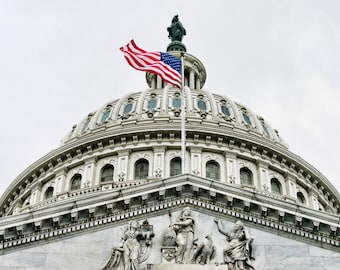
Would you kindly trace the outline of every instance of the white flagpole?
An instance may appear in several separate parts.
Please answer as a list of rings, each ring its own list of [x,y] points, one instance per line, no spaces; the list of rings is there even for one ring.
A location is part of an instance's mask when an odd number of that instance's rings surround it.
[[[181,86],[182,90],[181,107],[181,166],[182,174],[185,174],[186,172],[185,166],[186,164],[186,158],[185,160],[186,152],[186,142],[185,123],[185,117],[186,119],[185,112],[185,98],[184,79],[184,54],[182,51],[181,56]]]

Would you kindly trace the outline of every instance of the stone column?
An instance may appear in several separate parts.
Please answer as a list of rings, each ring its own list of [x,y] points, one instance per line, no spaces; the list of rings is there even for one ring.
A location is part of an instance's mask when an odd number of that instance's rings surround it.
[[[196,89],[201,89],[200,81],[199,76],[196,76]]]
[[[154,75],[150,75],[152,76],[151,79],[151,88],[154,89],[156,88],[156,75],[152,74]]]
[[[158,89],[162,88],[162,79],[158,74],[157,76],[157,89]]]
[[[195,75],[194,70],[190,70],[189,85],[190,89],[195,89]]]

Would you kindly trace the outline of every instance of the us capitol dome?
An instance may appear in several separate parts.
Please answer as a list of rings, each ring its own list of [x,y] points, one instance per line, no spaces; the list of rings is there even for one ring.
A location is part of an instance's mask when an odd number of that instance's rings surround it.
[[[244,263],[244,269],[309,269],[314,265],[319,265],[321,269],[333,269],[340,264],[340,197],[333,185],[316,169],[300,157],[290,151],[287,144],[272,125],[250,108],[221,94],[216,94],[205,89],[206,71],[202,62],[193,55],[188,53],[181,40],[172,40],[166,51],[176,56],[184,55],[184,87],[183,91],[163,81],[159,75],[146,73],[146,88],[106,103],[95,111],[89,113],[63,138],[60,146],[35,162],[20,174],[9,186],[0,200],[0,269],[75,269],[163,269],[184,268],[188,264],[193,269],[225,269],[226,265],[237,270],[235,260]],[[233,259],[227,254],[228,242],[221,229],[241,224],[252,235],[247,247],[251,247],[251,256]],[[185,122],[186,141],[185,164],[185,174],[181,173],[181,121],[183,94],[186,109]],[[215,254],[203,261],[199,248],[205,236],[212,244]],[[196,225],[182,230],[170,229],[180,225],[183,220],[191,220]],[[181,231],[186,231],[185,241],[180,242]],[[135,235],[134,242],[126,243],[131,235]],[[196,240],[190,243],[191,232]]]

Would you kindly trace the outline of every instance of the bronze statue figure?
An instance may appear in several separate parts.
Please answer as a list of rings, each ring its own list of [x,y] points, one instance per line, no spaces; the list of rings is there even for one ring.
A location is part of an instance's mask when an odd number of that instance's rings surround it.
[[[173,41],[177,41],[181,42],[184,35],[186,35],[186,31],[182,24],[179,20],[178,15],[175,15],[172,20],[171,25],[167,29],[169,33],[168,37],[170,38],[173,43]]]

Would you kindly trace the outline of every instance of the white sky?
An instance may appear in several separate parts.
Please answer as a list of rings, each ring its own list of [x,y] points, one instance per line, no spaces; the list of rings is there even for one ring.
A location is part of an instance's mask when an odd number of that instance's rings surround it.
[[[127,65],[119,48],[133,38],[141,48],[152,51],[165,51],[169,41],[166,29],[170,24],[173,16],[177,13],[187,32],[183,41],[189,53],[194,55],[202,61],[207,71],[207,80],[204,88],[212,92],[223,94],[247,106],[268,121],[280,134],[290,146],[291,151],[299,155],[323,173],[339,191],[340,187],[338,153],[340,147],[340,1],[293,0],[289,1],[253,1],[226,0],[214,1],[182,0],[78,1],[0,0],[0,121],[1,125],[0,140],[0,195],[24,169],[54,148],[58,147],[61,139],[90,112],[94,111],[109,101],[120,97],[129,92],[141,91],[147,88],[144,73],[134,70]]]

